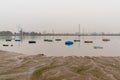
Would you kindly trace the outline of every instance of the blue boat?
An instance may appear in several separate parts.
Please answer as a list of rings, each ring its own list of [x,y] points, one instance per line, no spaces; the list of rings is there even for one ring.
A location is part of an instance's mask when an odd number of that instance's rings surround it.
[[[66,40],[65,45],[69,46],[73,45],[73,41],[67,41]]]

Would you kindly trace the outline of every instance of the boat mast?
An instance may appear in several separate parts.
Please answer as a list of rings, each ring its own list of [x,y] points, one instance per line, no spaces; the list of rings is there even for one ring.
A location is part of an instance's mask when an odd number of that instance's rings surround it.
[[[52,30],[53,40],[54,38],[54,29],[52,29]]]
[[[80,23],[79,26],[79,31],[78,36],[80,36]]]
[[[23,33],[23,29],[20,27],[20,23],[18,26],[19,35],[22,42]]]

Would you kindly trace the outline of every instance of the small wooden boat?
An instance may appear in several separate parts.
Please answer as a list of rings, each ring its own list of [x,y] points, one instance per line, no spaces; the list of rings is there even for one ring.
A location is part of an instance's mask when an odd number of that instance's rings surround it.
[[[55,41],[61,41],[61,39],[55,39]]]
[[[110,41],[110,39],[104,38],[106,39],[102,39],[102,41]]]
[[[6,39],[6,41],[13,41],[10,39]]]
[[[103,49],[103,47],[99,46],[95,46],[92,48],[97,49]]]
[[[84,41],[84,43],[93,43],[93,41]]]
[[[67,41],[66,40],[65,45],[69,46],[73,45],[73,42],[71,41]]]
[[[53,42],[53,40],[48,40],[48,42]]]
[[[10,45],[4,44],[2,45],[4,46],[8,46]]]
[[[19,39],[14,40],[17,42],[18,42],[22,41]]]
[[[44,41],[48,41],[48,39],[44,39]]]
[[[53,40],[48,39],[44,39],[45,42],[53,42]]]
[[[80,40],[74,40],[74,42],[80,42]]]
[[[29,44],[35,44],[37,42],[35,41],[28,41]]]

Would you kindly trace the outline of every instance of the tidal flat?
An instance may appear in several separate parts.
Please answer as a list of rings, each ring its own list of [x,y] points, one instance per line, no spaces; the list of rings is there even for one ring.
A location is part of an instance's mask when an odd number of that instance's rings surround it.
[[[18,53],[2,51],[0,51],[0,80],[120,80],[120,57],[118,56],[114,57],[110,56],[89,56],[58,56],[60,57],[54,56],[47,56],[43,54],[31,55],[26,55]]]

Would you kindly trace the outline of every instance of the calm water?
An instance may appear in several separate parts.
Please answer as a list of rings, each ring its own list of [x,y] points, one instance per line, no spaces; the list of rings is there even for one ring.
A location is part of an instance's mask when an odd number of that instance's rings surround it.
[[[39,36],[29,36],[23,37],[22,42],[16,42],[13,40],[10,42],[6,42],[6,39],[11,39],[15,38],[19,39],[19,37],[9,37],[1,36],[0,39],[0,49],[2,50],[15,52],[27,54],[31,54],[30,55],[42,53],[48,56],[69,56],[73,55],[80,56],[120,56],[120,37],[118,36],[108,36],[104,37],[100,36],[81,36],[80,39],[81,41],[80,42],[76,42],[71,46],[67,46],[65,45],[65,41],[70,40],[72,41],[76,39],[79,39],[79,37],[71,36],[50,37],[52,36],[47,37],[41,36],[43,37]],[[28,41],[30,40],[36,40],[37,43],[35,44],[29,44]],[[108,42],[104,42],[103,43],[102,38],[108,38],[111,40]],[[44,39],[51,39],[54,41],[52,42],[44,42]],[[13,47],[9,46],[7,47],[3,47],[3,44],[9,44],[9,45],[13,44]],[[91,40],[94,42],[92,43],[84,43],[85,40]],[[94,46],[99,46],[104,48],[102,49],[94,49]],[[61,41],[55,41],[56,38],[59,38],[63,40]]]

